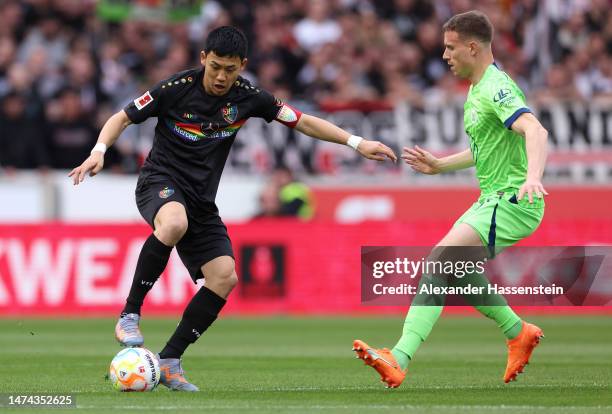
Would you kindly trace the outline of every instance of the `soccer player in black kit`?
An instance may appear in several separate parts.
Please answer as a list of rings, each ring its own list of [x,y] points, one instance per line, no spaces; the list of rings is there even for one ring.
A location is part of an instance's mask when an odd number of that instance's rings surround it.
[[[161,383],[173,390],[198,391],[196,386],[187,381],[182,371],[180,358],[188,346],[196,341],[214,321],[226,302],[227,297],[238,282],[231,243],[225,226],[218,214],[215,198],[222,171],[237,132],[250,117],[258,117],[270,122],[275,120],[314,138],[351,146],[365,158],[382,161],[386,158],[396,161],[394,152],[382,143],[357,137],[322,119],[302,113],[239,76],[247,62],[247,40],[244,34],[234,27],[225,26],[212,30],[199,57],[203,67],[178,73],[158,84],[111,117],[105,124],[89,157],[69,174],[75,185],[82,182],[86,174],[94,176],[103,168],[104,152],[113,144],[128,125],[140,123],[153,116],[158,118],[153,145],[141,171],[136,188],[136,200],[139,211],[154,231],[144,243],[136,267],[134,279],[124,308],[115,328],[115,337],[124,346],[140,346],[145,342],[139,329],[140,311],[145,296],[166,267],[171,251],[175,247],[193,279],[205,278],[205,284],[191,299],[175,331],[159,354]]]

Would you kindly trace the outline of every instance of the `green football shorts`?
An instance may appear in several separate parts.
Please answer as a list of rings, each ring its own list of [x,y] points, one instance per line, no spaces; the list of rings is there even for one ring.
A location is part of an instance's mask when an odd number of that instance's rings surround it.
[[[536,198],[531,205],[526,196],[519,202],[515,193],[501,193],[480,197],[454,224],[466,223],[476,230],[479,235],[484,246],[488,247],[492,257],[503,248],[510,246],[532,234],[537,228],[541,222],[544,214],[544,200]]]

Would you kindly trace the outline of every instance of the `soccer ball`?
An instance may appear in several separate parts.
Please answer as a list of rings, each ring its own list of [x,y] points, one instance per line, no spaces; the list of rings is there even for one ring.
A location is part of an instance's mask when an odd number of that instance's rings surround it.
[[[109,370],[109,377],[114,388],[120,391],[151,391],[158,385],[160,376],[160,370],[158,361],[155,355],[150,351],[145,348],[138,347],[136,348],[129,348],[122,350],[115,356],[111,362]]]

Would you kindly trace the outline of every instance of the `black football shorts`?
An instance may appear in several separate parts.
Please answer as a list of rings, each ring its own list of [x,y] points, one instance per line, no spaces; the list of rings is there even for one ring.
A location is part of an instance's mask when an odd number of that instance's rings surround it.
[[[225,225],[217,214],[200,215],[196,216],[190,211],[183,192],[172,181],[169,177],[157,175],[139,179],[135,193],[137,206],[140,213],[150,226],[155,229],[154,220],[156,215],[161,207],[168,202],[174,201],[182,204],[187,212],[188,228],[186,233],[176,246],[179,256],[189,272],[194,282],[198,279],[203,277],[201,267],[208,262],[220,256],[229,256],[234,257],[230,239]]]

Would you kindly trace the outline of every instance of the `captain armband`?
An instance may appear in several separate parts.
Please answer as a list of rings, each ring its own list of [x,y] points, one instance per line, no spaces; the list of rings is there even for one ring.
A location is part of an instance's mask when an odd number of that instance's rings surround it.
[[[293,129],[297,124],[302,115],[300,111],[285,103],[283,103],[275,118],[279,122]]]

